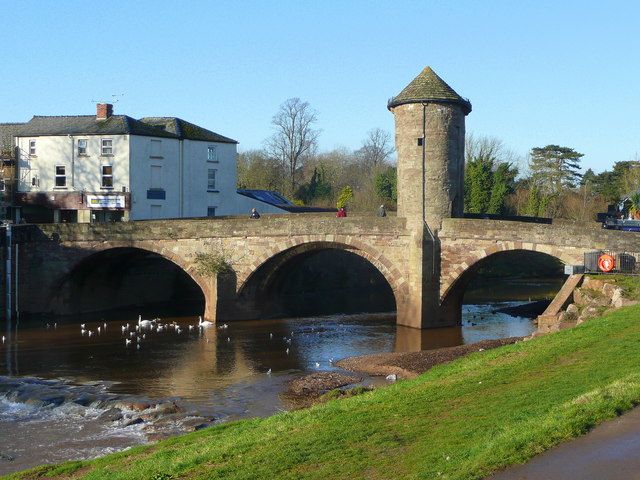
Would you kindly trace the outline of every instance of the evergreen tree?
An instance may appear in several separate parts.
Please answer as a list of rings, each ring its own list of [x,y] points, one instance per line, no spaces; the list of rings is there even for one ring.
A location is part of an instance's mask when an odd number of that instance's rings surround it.
[[[376,175],[374,180],[375,184],[375,189],[377,196],[381,199],[397,202],[397,171],[395,167],[391,167],[386,170],[377,174]]]
[[[529,167],[531,172],[531,180],[543,193],[558,196],[567,188],[575,188],[579,182],[581,177],[580,171],[580,159],[584,156],[571,148],[554,145],[548,145],[544,147],[536,147],[531,150]]]
[[[547,215],[547,211],[550,203],[551,197],[545,194],[535,185],[530,185],[526,206],[525,204],[524,213],[525,215],[543,217]]]
[[[593,185],[597,179],[597,176],[591,168],[589,168],[582,176],[580,183],[580,185],[584,185],[589,184]]]
[[[298,189],[295,195],[295,198],[300,200],[305,204],[309,204],[316,200],[327,199],[331,194],[332,189],[330,184],[326,178],[326,173],[324,168],[321,164],[320,167],[315,167],[311,178],[308,182],[301,185]]]
[[[465,210],[470,213],[485,213],[488,211],[493,181],[493,160],[488,158],[478,158],[467,163],[465,173]]]
[[[489,203],[487,209],[487,213],[492,214],[505,214],[505,201],[507,196],[512,190],[512,186],[515,175],[516,172],[510,172],[511,165],[507,163],[500,163],[493,174],[493,179]]]
[[[540,207],[540,197],[538,189],[535,185],[530,185],[529,193],[524,211],[525,215],[532,216],[538,216],[538,212]]]

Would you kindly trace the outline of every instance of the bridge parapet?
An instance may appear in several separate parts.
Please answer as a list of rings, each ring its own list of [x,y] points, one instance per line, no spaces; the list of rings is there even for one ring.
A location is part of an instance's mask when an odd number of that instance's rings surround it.
[[[638,251],[640,247],[640,234],[633,232],[627,232],[603,229],[598,222],[582,222],[563,220],[554,220],[549,224],[523,222],[473,219],[451,218],[443,220],[443,225],[439,235],[442,242],[449,242],[456,239],[473,240],[498,240],[521,243],[520,248],[531,249],[532,244],[580,247],[583,250],[607,249],[625,251]]]
[[[459,318],[462,300],[466,287],[484,259],[497,253],[519,250],[534,251],[552,256],[567,264],[582,264],[586,252],[597,250],[608,250],[633,252],[640,251],[640,234],[632,232],[615,231],[603,229],[600,224],[593,222],[554,221],[549,224],[475,219],[443,219],[443,228],[439,233],[441,253],[440,290],[441,314],[451,318]]]
[[[60,242],[130,241],[244,237],[288,237],[294,235],[308,235],[320,233],[328,235],[372,236],[402,236],[408,234],[405,229],[405,219],[393,217],[355,216],[340,219],[334,216],[305,214],[304,216],[290,215],[265,215],[256,220],[243,217],[222,217],[198,219],[185,219],[84,224],[48,224],[20,226],[16,231],[18,241],[23,242],[49,241],[53,239]]]

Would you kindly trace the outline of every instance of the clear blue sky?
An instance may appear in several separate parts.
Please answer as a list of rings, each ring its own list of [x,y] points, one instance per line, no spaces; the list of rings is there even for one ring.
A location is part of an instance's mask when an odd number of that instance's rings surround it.
[[[428,64],[461,95],[470,99],[474,110],[467,118],[467,131],[500,138],[517,153],[526,154],[531,147],[553,143],[572,147],[585,154],[582,165],[601,171],[640,152],[640,35],[638,28],[640,8],[636,2],[546,1],[211,1],[1,1],[3,15],[0,43],[3,47],[0,122],[27,121],[32,115],[91,114],[95,108],[92,100],[110,100],[112,95],[125,93],[115,107],[116,112],[136,117],[159,115],[178,116],[239,140],[241,150],[259,147],[270,134],[270,119],[284,99],[297,96],[309,102],[317,111],[322,151],[338,146],[357,148],[369,129],[379,127],[393,132],[393,117],[385,105]]]

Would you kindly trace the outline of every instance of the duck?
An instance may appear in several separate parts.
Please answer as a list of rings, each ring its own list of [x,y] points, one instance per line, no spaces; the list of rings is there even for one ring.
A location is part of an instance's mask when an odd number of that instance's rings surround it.
[[[199,318],[198,326],[202,328],[206,328],[210,327],[214,325],[214,323],[206,320],[203,321],[201,315]]]

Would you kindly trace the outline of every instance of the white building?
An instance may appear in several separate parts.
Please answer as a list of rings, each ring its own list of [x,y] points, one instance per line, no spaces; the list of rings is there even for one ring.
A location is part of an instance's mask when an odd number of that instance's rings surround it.
[[[28,222],[82,222],[194,217],[246,214],[254,207],[265,213],[285,213],[285,210],[236,192],[236,141],[175,117],[153,117],[137,120],[125,115],[114,115],[111,104],[97,104],[97,116],[35,116],[21,128],[15,137],[18,154],[16,175],[18,183],[15,201],[18,221],[22,218]]]

